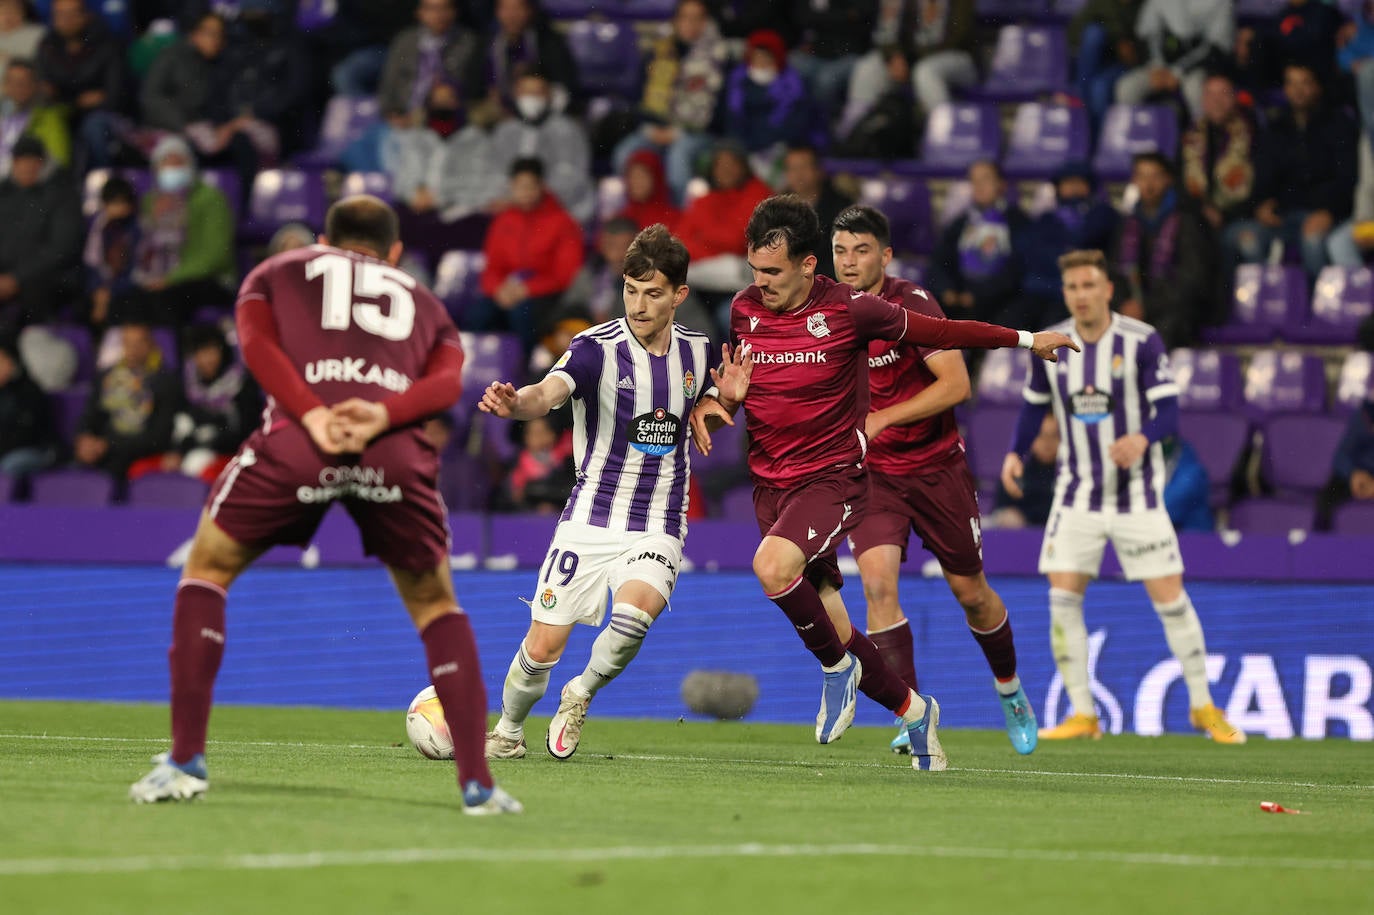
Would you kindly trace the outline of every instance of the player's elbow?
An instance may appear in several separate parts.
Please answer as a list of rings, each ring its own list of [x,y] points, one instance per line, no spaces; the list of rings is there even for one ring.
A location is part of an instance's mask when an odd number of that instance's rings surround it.
[[[957,377],[949,380],[949,397],[953,405],[964,403],[972,397],[972,389],[971,380],[966,372]]]

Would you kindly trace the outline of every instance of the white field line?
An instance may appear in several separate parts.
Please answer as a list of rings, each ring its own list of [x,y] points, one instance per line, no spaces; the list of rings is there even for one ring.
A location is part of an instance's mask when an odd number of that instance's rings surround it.
[[[947,771],[981,774],[1002,774],[1030,776],[1165,782],[1353,791],[1374,791],[1374,785],[1342,785],[1292,781],[1120,773],[962,767],[955,766]],[[611,754],[592,754],[629,761],[696,763],[806,768],[829,767],[887,769],[904,768],[893,763],[791,759],[786,760],[682,755]],[[394,747],[381,744],[343,744],[278,741],[209,740],[209,745],[223,747],[256,747],[296,749],[382,751],[391,753],[412,751],[406,746]],[[146,744],[166,747],[169,738],[117,737],[89,735],[53,735],[0,733],[0,741],[16,740]]]
[[[734,858],[920,857],[975,860],[1013,860],[1067,864],[1097,863],[1128,866],[1313,871],[1374,871],[1374,860],[1356,859],[1249,857],[1214,855],[1009,848],[987,848],[929,845],[834,844],[745,844],[725,845],[620,846],[595,848],[506,849],[468,848],[408,848],[290,853],[187,856],[164,855],[115,858],[72,857],[68,858],[0,859],[0,877],[145,873],[207,870],[216,871],[313,870],[331,867],[378,866],[429,863],[536,864],[541,863],[601,864],[616,861],[638,861]]]

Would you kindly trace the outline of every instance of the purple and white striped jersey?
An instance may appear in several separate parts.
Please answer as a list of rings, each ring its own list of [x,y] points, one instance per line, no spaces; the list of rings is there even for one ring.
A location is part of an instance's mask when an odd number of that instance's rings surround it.
[[[1128,470],[1120,470],[1109,457],[1109,447],[1121,436],[1140,432],[1152,414],[1154,401],[1179,394],[1162,340],[1151,325],[1115,313],[1106,332],[1096,343],[1085,343],[1070,319],[1047,329],[1068,334],[1083,351],[1060,350],[1058,364],[1034,359],[1023,397],[1032,404],[1052,403],[1060,434],[1055,505],[1094,511],[1126,513],[1164,507],[1165,464],[1161,444],[1151,443],[1140,461]]]
[[[585,330],[574,338],[568,350],[550,372],[570,384],[574,421],[574,457],[578,477],[561,518],[619,531],[663,533],[685,539],[689,472],[690,413],[709,381],[710,340],[705,335],[674,324],[667,355],[651,355],[635,337],[623,318]]]

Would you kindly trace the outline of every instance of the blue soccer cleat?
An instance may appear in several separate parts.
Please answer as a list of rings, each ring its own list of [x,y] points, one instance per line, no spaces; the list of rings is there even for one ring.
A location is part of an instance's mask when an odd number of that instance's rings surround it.
[[[920,698],[927,704],[925,712],[920,720],[908,726],[909,750],[912,755],[912,768],[923,771],[942,771],[948,769],[948,760],[938,738],[939,708],[937,701],[931,696],[921,694]]]
[[[899,754],[909,754],[911,742],[907,726],[901,718],[898,718],[895,723],[898,729],[896,736],[890,741],[890,748],[892,752]]]
[[[862,663],[851,653],[846,654],[851,662],[847,669],[825,673],[821,705],[816,720],[816,740],[822,744],[827,744],[838,740],[854,721],[858,688],[862,673]]]
[[[1019,754],[1028,755],[1034,751],[1038,742],[1038,725],[1036,717],[1023,688],[1018,688],[1017,692],[1011,695],[999,695],[1004,714],[1006,730],[1013,747]]]

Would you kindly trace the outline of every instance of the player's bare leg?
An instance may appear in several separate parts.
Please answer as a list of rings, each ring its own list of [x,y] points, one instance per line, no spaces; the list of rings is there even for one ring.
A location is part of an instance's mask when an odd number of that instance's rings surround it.
[[[1073,713],[1057,726],[1040,730],[1039,737],[1043,739],[1101,739],[1102,733],[1092,694],[1088,666],[1088,642],[1083,610],[1083,601],[1091,576],[1075,572],[1052,572],[1047,575],[1050,587],[1051,646],[1064,689],[1072,705]]]
[[[994,677],[994,683],[1004,715],[1004,723],[1013,747],[1024,756],[1034,751],[1038,739],[1038,726],[1031,704],[1018,676],[1014,638],[1008,611],[1002,598],[990,585],[984,573],[962,575],[943,570],[952,594],[964,610],[969,629],[983,652]]]
[[[566,760],[576,752],[590,703],[597,692],[623,672],[639,651],[649,628],[667,605],[658,589],[642,581],[628,581],[615,592],[610,621],[594,641],[589,661],[581,674],[567,683],[561,691],[559,708],[550,723],[546,738],[547,751],[556,758]]]
[[[170,800],[190,800],[204,793],[208,787],[205,747],[214,683],[223,657],[225,638],[225,608],[228,587],[261,553],[263,549],[241,545],[219,528],[207,513],[202,513],[189,556],[177,589],[174,607],[172,645],[169,652],[172,746],[170,752],[154,757],[154,769],[130,788],[130,799],[143,803]]]
[[[458,606],[447,561],[429,569],[411,570],[391,566],[387,567],[399,595],[424,643],[429,673],[453,740],[458,782],[462,790],[464,813],[479,815],[521,813],[522,805],[495,785],[484,755],[487,705],[475,638],[467,615]]]
[[[551,671],[564,653],[574,624],[555,625],[534,620],[511,662],[503,686],[501,718],[487,735],[486,756],[495,759],[515,759],[524,757],[527,752],[524,735],[524,723],[534,705],[545,695]]]
[[[1161,621],[1170,650],[1179,662],[1189,697],[1191,724],[1219,743],[1242,744],[1246,742],[1246,734],[1232,725],[1212,700],[1206,669],[1206,654],[1204,634],[1197,614],[1184,588],[1181,574],[1144,581],[1145,588]]]

